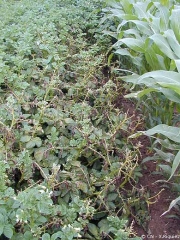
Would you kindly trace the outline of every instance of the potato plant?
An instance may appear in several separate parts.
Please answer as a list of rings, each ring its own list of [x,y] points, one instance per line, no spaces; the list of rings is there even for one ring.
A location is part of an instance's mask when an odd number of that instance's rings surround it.
[[[0,171],[1,180],[0,191],[0,234],[1,238],[30,240],[34,239],[51,240],[60,239],[64,240],[79,239],[136,239],[132,226],[128,227],[127,216],[128,208],[125,212],[124,196],[126,183],[134,184],[140,175],[138,164],[138,146],[133,146],[126,138],[124,132],[127,132],[131,119],[119,109],[114,106],[117,90],[116,84],[101,71],[106,64],[106,52],[111,43],[109,37],[102,36],[102,27],[98,24],[103,14],[101,9],[104,5],[104,1],[44,0],[32,1],[28,0],[14,1],[6,1],[0,0],[1,13],[0,20],[1,31],[0,40]]]

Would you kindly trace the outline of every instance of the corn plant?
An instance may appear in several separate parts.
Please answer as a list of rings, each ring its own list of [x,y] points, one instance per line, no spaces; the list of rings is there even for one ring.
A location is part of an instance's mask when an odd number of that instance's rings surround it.
[[[179,134],[178,119],[175,126],[171,126],[174,122],[174,115],[178,116],[180,108],[180,34],[179,26],[180,9],[177,1],[142,1],[131,0],[127,1],[109,1],[109,7],[105,9],[106,14],[104,21],[112,21],[117,30],[112,32],[110,28],[103,32],[112,36],[118,40],[113,46],[114,52],[111,54],[118,54],[121,61],[125,56],[128,57],[130,62],[137,68],[131,68],[135,73],[121,78],[123,80],[131,84],[131,90],[136,89],[133,93],[127,94],[127,98],[133,97],[139,100],[140,104],[144,102],[144,112],[149,120],[149,127],[154,127],[146,131],[135,134],[133,137],[142,133],[155,138],[154,147],[156,143],[163,145],[163,150],[159,150],[155,148],[156,153],[161,159],[165,160],[166,164],[159,164],[159,166],[167,175],[168,181],[174,177],[174,182],[172,183],[178,191],[179,171],[180,158],[179,145]],[[172,154],[165,155],[164,149],[168,148],[175,151]],[[168,211],[179,202],[179,197],[171,203]],[[129,73],[123,69],[118,70]]]
[[[131,62],[136,68],[131,68],[130,70],[141,75],[147,72],[159,70],[170,71],[178,71],[179,67],[179,59],[180,55],[179,48],[179,30],[178,26],[180,9],[178,5],[173,5],[174,1],[161,1],[159,2],[146,0],[148,1],[122,1],[110,2],[110,7],[104,11],[108,13],[104,16],[104,21],[115,19],[116,31],[104,31],[104,33],[112,36],[118,40],[113,46],[114,50],[113,55],[118,55],[120,59],[120,65],[122,65],[124,57],[128,60],[126,62]],[[145,105],[144,112],[148,119],[152,119],[148,127],[153,126],[157,124],[164,123],[170,124],[173,114],[172,107],[168,110],[169,101],[162,96],[162,91],[157,91],[154,95],[150,89],[147,93],[148,97],[141,95],[141,99]],[[151,107],[146,112],[147,106],[150,102]],[[164,105],[158,108],[159,102],[160,102]],[[126,69],[115,69],[124,72]],[[129,68],[129,64],[124,66]],[[164,94],[167,91],[163,89]]]
[[[163,1],[159,2],[147,0],[148,1],[137,1],[135,0],[131,1],[118,1],[110,3],[110,7],[105,10],[109,14],[103,18],[105,20],[115,18],[115,22],[117,26],[116,32],[105,31],[106,34],[110,34],[118,40],[113,46],[117,50],[113,53],[122,56],[128,56],[131,61],[136,65],[139,73],[141,74],[148,71],[155,70],[169,70],[170,68],[174,70],[178,65],[179,51],[175,50],[179,40],[179,35],[178,22],[179,12],[180,10],[178,6],[172,4],[172,1]]]

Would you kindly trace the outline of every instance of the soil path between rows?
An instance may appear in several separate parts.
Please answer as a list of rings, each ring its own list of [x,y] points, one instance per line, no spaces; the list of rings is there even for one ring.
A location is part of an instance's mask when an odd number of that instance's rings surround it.
[[[162,183],[157,183],[158,180],[165,180],[161,174],[156,174],[152,173],[156,170],[156,161],[151,160],[142,165],[143,170],[142,171],[143,177],[141,177],[137,185],[137,188],[143,188],[150,192],[150,196],[157,196],[150,201],[155,203],[149,205],[149,211],[150,219],[147,227],[148,231],[147,232],[140,226],[135,222],[134,229],[138,236],[144,239],[153,239],[157,240],[162,239],[180,239],[180,215],[179,219],[173,218],[168,218],[168,214],[161,216],[168,208],[171,201],[177,197],[170,189],[164,188]],[[136,110],[136,107],[132,100],[125,99],[122,94],[117,100],[116,105],[125,112],[132,118],[132,124],[136,124],[140,117],[142,116],[138,110]],[[141,145],[140,150],[141,154],[140,165],[144,158],[150,156],[149,150],[150,144],[148,137],[142,136],[134,141],[140,141]],[[144,130],[143,125],[140,124],[136,131]],[[178,214],[173,210],[169,212],[169,215]]]

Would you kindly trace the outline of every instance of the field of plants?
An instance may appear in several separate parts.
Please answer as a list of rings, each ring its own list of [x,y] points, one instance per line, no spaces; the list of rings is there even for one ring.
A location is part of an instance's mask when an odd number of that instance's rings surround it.
[[[141,226],[145,232],[149,233],[148,224],[150,217],[148,210],[149,204],[155,200],[156,195],[143,190],[137,185],[143,177],[144,164],[156,160],[156,170],[154,174],[163,176],[159,180],[166,191],[170,189],[177,195],[161,217],[168,215],[172,209],[177,209],[173,217],[180,218],[180,184],[179,166],[180,162],[180,13],[179,1],[167,0],[63,0],[0,0],[0,24],[1,29],[0,44],[0,239],[25,240],[71,240],[75,239],[96,240],[141,240],[134,228],[135,224]],[[123,98],[128,98],[139,116],[135,118],[118,103]],[[142,160],[141,148],[143,143],[139,140],[142,135],[149,137],[148,156]]]

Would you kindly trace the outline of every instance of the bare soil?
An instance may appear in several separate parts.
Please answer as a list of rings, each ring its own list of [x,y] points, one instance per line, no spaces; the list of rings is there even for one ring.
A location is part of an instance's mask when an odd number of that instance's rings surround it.
[[[157,183],[158,180],[164,180],[163,176],[160,174],[153,174],[156,169],[156,161],[151,160],[145,163],[146,164],[141,164],[142,160],[146,157],[154,155],[149,152],[150,142],[147,136],[142,136],[134,140],[136,144],[139,140],[141,144],[140,150],[141,154],[140,163],[143,169],[142,171],[143,177],[141,177],[136,187],[139,188],[143,188],[150,193],[150,197],[156,196],[150,199],[153,204],[149,204],[148,209],[150,219],[147,224],[147,228],[146,230],[141,226],[137,224],[136,220],[132,217],[131,221],[134,222],[134,230],[137,234],[137,235],[143,239],[157,239],[155,240],[164,239],[180,239],[180,215],[179,219],[173,218],[168,218],[168,215],[179,214],[172,210],[168,214],[161,216],[168,208],[171,201],[177,197],[175,193],[174,193],[168,188],[163,187],[162,183]],[[131,128],[134,129],[136,125],[136,131],[143,130],[144,126],[143,122],[137,126],[137,122],[139,122],[140,118],[144,118],[141,114],[136,108],[135,104],[130,100],[125,99],[122,94],[116,101],[116,107],[120,108],[130,116],[132,120],[132,124]]]

